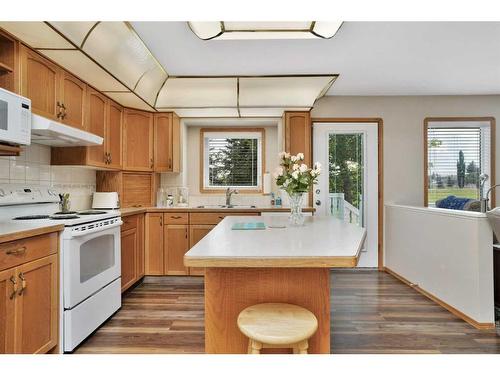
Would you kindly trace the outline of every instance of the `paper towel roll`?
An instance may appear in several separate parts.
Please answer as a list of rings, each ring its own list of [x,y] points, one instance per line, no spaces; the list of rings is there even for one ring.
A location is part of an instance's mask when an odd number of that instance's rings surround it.
[[[263,194],[270,194],[271,192],[271,176],[269,172],[265,172],[263,176]]]

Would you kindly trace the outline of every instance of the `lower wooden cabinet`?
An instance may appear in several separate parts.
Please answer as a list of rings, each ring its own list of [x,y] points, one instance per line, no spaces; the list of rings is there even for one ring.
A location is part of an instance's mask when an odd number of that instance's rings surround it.
[[[143,229],[144,223],[143,214],[123,218],[124,224],[122,225],[121,236],[121,291],[124,292],[144,276],[144,244]]]
[[[54,254],[49,256],[29,262],[7,270],[0,272],[0,353],[32,354],[45,353],[54,348],[58,342],[58,305],[59,301],[58,284],[59,277],[58,268],[58,255]]]
[[[178,225],[176,224],[169,224],[164,226],[164,258],[165,262],[164,269],[166,275],[188,275],[188,268],[184,266],[183,259],[184,255],[189,249],[189,226],[185,224]]]
[[[259,216],[259,213],[253,212],[234,213],[230,212],[194,212],[190,213],[177,211],[146,213],[145,218],[144,235],[145,239],[144,243],[145,249],[145,275],[186,275],[203,276],[205,272],[204,268],[193,267],[189,268],[184,266],[184,254],[214,228],[225,216],[232,215]]]

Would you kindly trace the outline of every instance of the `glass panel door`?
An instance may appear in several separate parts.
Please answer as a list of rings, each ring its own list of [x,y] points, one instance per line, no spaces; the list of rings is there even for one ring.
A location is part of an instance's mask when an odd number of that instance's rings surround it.
[[[346,134],[340,133],[329,133],[328,139],[328,214],[340,218],[347,222],[363,226],[364,218],[363,210],[364,188],[364,133],[358,133]]]

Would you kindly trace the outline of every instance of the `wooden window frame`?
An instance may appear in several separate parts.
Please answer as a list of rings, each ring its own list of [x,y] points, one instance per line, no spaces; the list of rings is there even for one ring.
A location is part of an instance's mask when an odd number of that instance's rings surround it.
[[[490,187],[496,184],[495,170],[496,166],[495,160],[496,154],[495,146],[496,144],[496,121],[494,117],[427,117],[424,119],[423,134],[424,164],[424,182],[423,186],[424,200],[424,207],[428,207],[428,128],[430,122],[463,122],[468,121],[489,122],[490,124]],[[490,206],[494,207],[496,203],[496,198],[495,189],[492,189],[490,197]]]
[[[199,171],[199,189],[200,193],[216,194],[220,194],[225,192],[227,188],[205,188],[204,183],[204,156],[205,152],[204,147],[204,138],[206,133],[221,132],[226,132],[230,133],[239,132],[246,132],[261,133],[261,173],[260,180],[261,182],[260,187],[254,188],[242,189],[238,189],[239,194],[259,194],[263,192],[263,182],[265,170],[265,160],[266,156],[265,149],[266,144],[265,141],[265,128],[233,127],[214,127],[212,128],[200,128],[200,148]]]

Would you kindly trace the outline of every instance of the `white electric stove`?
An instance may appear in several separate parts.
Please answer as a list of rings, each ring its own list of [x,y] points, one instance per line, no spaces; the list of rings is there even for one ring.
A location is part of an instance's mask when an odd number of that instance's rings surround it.
[[[93,210],[66,212],[59,212],[59,193],[50,187],[3,184],[0,188],[0,224],[31,223],[42,226],[62,223],[65,227],[60,236],[60,268],[61,272],[60,285],[60,344],[65,352],[70,352],[121,307],[121,285],[120,228],[122,222],[119,210]]]

